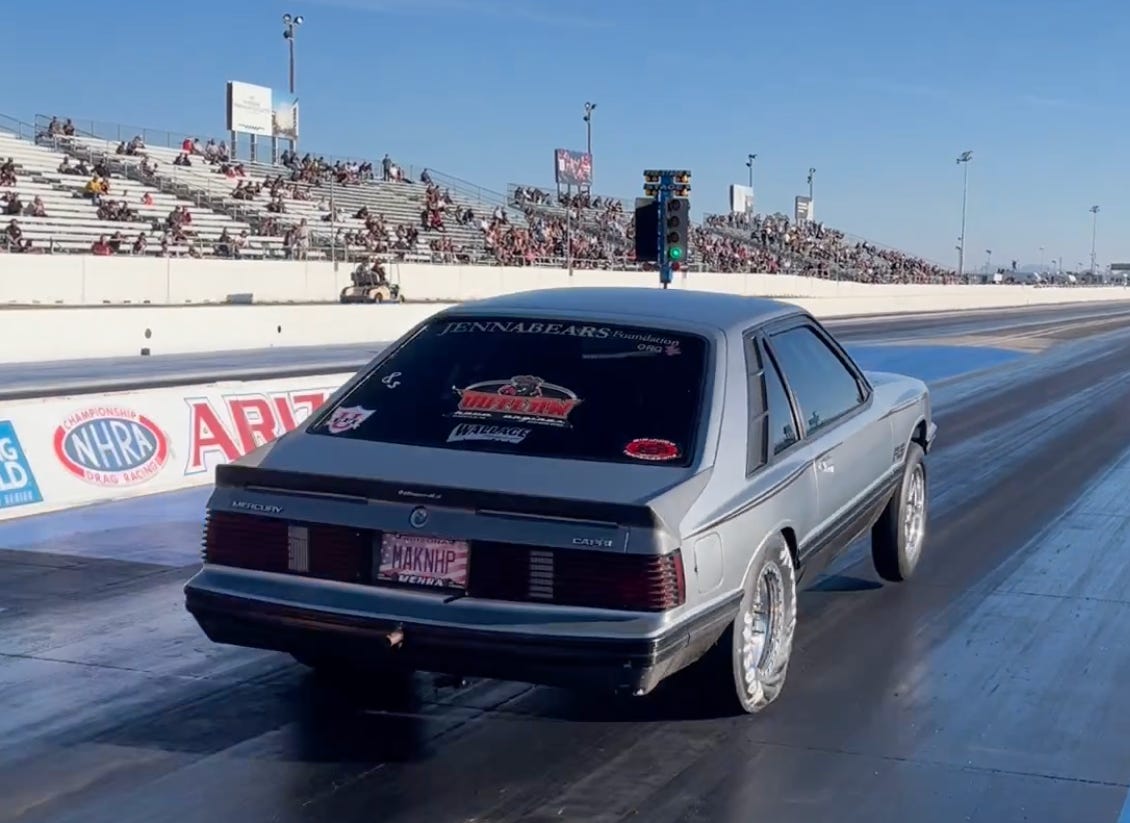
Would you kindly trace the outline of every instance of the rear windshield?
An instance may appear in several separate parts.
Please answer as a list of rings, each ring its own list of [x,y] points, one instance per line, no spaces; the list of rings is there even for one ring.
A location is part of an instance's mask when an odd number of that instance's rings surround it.
[[[693,453],[707,364],[707,341],[701,336],[658,329],[531,318],[447,317],[427,325],[338,402],[318,415],[309,432],[366,441],[547,457],[669,466],[687,466]]]

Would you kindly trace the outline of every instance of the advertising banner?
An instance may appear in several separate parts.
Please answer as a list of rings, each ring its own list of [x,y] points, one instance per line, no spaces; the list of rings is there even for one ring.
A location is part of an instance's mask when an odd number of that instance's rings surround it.
[[[351,372],[302,378],[234,383],[217,383],[97,395],[43,398],[0,405],[0,520],[37,513],[185,488],[212,482],[215,466],[230,462],[300,425],[352,376]]]
[[[796,223],[808,222],[814,220],[812,199],[807,196],[796,196],[794,208],[794,219]]]
[[[0,515],[5,511],[41,503],[42,498],[35,475],[21,445],[15,426],[10,420],[0,419]]]
[[[271,136],[273,131],[273,117],[272,92],[271,88],[235,81],[228,81],[227,88],[226,121],[228,131],[257,135]]]
[[[731,184],[729,190],[730,212],[736,214],[752,214],[754,211],[754,196],[753,189],[747,185],[743,185]]]
[[[297,96],[275,90],[272,94],[272,135],[277,138],[294,141],[298,141],[299,131],[299,109]]]
[[[592,178],[592,158],[591,154],[563,149],[555,149],[554,157],[555,163],[555,178],[557,186],[575,186],[587,189],[591,184]]]

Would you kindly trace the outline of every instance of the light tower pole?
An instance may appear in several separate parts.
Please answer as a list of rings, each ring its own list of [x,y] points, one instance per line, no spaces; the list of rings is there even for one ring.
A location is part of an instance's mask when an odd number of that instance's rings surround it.
[[[751,200],[748,211],[752,214],[754,210],[756,199],[754,191],[754,180],[755,162],[758,155],[755,153],[749,153],[747,157],[746,165],[748,169],[748,183],[750,191],[750,196]]]
[[[968,165],[973,156],[972,151],[964,151],[956,160],[957,164],[961,165],[963,169],[963,178],[961,224],[958,249],[959,254],[957,275],[960,280],[964,275],[964,259],[966,240],[966,222],[968,179]]]
[[[295,94],[295,40],[297,28],[303,24],[304,18],[300,15],[292,15],[288,13],[281,16],[284,27],[283,35],[288,44],[289,59],[288,64],[289,92],[292,98]],[[298,141],[296,136],[290,140],[291,152],[297,152]]]
[[[1093,279],[1096,272],[1096,250],[1097,228],[1097,215],[1100,210],[1100,205],[1093,205],[1089,210],[1092,214],[1092,241],[1090,263],[1090,274]]]

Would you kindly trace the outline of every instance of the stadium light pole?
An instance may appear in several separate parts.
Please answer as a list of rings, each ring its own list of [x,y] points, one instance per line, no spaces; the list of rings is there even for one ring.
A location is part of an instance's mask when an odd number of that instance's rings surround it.
[[[592,150],[592,113],[597,107],[596,103],[586,101],[584,105],[584,114],[583,118],[586,124],[586,149],[591,158]]]
[[[288,41],[289,49],[289,91],[292,96],[295,92],[295,36],[297,28],[303,24],[304,18],[300,15],[293,16],[289,13],[282,15],[282,20],[284,27],[283,37]]]
[[[1096,249],[1097,227],[1097,215],[1100,210],[1100,205],[1093,205],[1089,210],[1092,214],[1092,242],[1090,264],[1090,272],[1092,279],[1095,275],[1096,271]]]
[[[749,153],[747,156],[747,160],[746,165],[748,169],[748,184],[750,192],[751,201],[754,200],[754,182],[755,162],[758,155],[755,153]],[[754,211],[752,201],[749,211]]]
[[[584,107],[585,113],[583,118],[586,124],[586,151],[590,159],[590,170],[594,165],[592,155],[592,114],[598,105],[593,102],[586,101]],[[592,187],[592,177],[594,177],[594,172],[590,171],[590,179],[589,188],[590,194]]]
[[[963,169],[963,184],[961,222],[961,230],[959,239],[958,274],[959,279],[964,276],[964,256],[966,237],[966,224],[968,177],[968,165],[973,156],[972,151],[964,151],[956,160],[957,164],[961,165]]]

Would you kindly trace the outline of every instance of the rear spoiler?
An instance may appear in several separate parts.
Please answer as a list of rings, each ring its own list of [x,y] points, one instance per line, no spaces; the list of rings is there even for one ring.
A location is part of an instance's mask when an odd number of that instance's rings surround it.
[[[303,496],[353,499],[360,503],[376,500],[409,504],[413,503],[446,506],[489,512],[503,516],[508,514],[573,520],[605,525],[622,525],[646,528],[664,528],[655,512],[647,505],[540,496],[426,485],[278,470],[234,464],[222,464],[215,468],[215,483],[217,487],[239,488]]]

